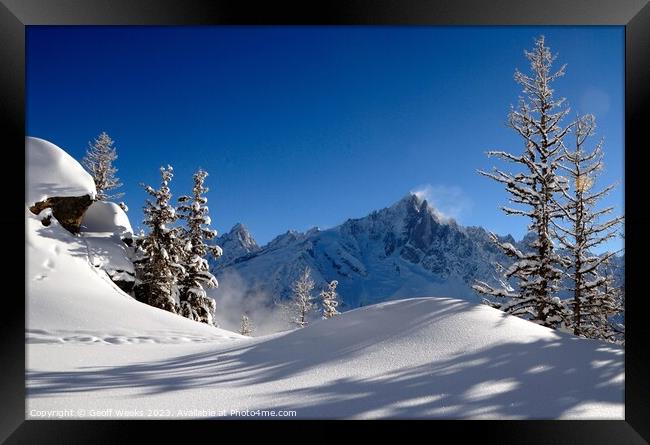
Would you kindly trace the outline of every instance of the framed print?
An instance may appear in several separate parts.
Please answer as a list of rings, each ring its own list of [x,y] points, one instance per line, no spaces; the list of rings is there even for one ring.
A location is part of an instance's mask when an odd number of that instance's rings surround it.
[[[248,428],[341,427],[386,431],[402,427],[465,438],[469,432],[494,443],[648,443],[647,332],[643,297],[648,215],[644,200],[644,124],[647,120],[650,7],[646,1],[602,2],[327,2],[305,6],[196,1],[2,1],[2,102],[10,181],[22,181],[25,189],[21,215],[5,216],[8,265],[24,252],[24,301],[7,291],[4,323],[1,438],[9,443],[114,442],[137,428],[159,433],[188,428],[207,438],[226,427],[241,435]],[[13,275],[6,274],[6,289],[15,288]]]

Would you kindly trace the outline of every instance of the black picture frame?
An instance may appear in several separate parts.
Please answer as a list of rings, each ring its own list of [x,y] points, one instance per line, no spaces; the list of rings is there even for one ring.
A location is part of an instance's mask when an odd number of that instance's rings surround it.
[[[25,110],[25,26],[32,25],[312,25],[624,25],[626,31],[625,158],[626,248],[626,290],[625,421],[412,421],[405,425],[401,422],[347,422],[344,426],[362,429],[366,432],[395,433],[399,436],[416,432],[432,439],[450,437],[459,444],[472,437],[485,443],[568,444],[590,443],[641,444],[650,440],[650,403],[648,329],[644,314],[644,253],[650,251],[646,233],[650,233],[650,221],[645,190],[649,189],[641,167],[647,145],[646,126],[650,119],[648,108],[650,85],[650,6],[647,0],[520,0],[372,1],[306,1],[302,3],[190,0],[0,0],[0,109],[2,113],[5,167],[24,164]],[[188,433],[185,440],[224,439],[225,430],[249,428],[240,421],[114,421],[47,421],[25,420],[25,343],[24,304],[14,291],[5,295],[1,320],[0,440],[9,443],[115,443],[137,438],[131,433],[164,435]],[[24,252],[23,240],[10,234],[24,233],[24,205],[18,193],[5,188],[6,195],[16,196],[9,213],[6,208],[0,214],[5,241],[16,243],[8,248],[15,252]],[[254,423],[255,432],[268,433],[279,425],[307,440],[319,439],[322,434],[304,431],[307,422],[262,422]],[[16,253],[3,280],[14,288],[21,264]],[[16,167],[6,172],[25,180],[24,171]],[[323,431],[323,425],[311,425]]]

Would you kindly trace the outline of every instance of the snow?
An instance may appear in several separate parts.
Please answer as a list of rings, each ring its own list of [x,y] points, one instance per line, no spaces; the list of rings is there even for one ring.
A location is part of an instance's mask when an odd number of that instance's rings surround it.
[[[623,351],[618,347],[553,331],[488,307],[448,298],[422,298],[394,301],[356,309],[329,319],[314,322],[303,329],[253,339],[202,324],[137,302],[117,288],[101,270],[91,267],[84,238],[72,236],[53,219],[51,226],[43,227],[37,217],[26,211],[28,274],[27,379],[28,395],[26,416],[32,419],[74,407],[74,414],[61,414],[76,418],[121,418],[117,410],[132,410],[122,418],[215,416],[238,410],[240,416],[261,410],[294,410],[299,418],[472,418],[476,419],[561,418],[623,418]]]
[[[623,419],[623,353],[618,347],[565,335],[487,307],[449,298],[419,298],[369,305],[288,333],[229,342],[159,345],[133,344],[112,346],[70,344],[29,346],[28,415],[34,419],[38,412],[75,407],[98,412],[102,418],[119,416],[115,410],[139,410],[143,413],[127,415],[130,419],[150,416],[173,417],[215,417],[259,410],[295,410],[298,418],[437,418],[516,419],[544,418]]]
[[[88,208],[83,217],[81,224],[81,232],[102,232],[115,234],[130,238],[132,237],[133,233],[129,220],[126,214],[119,205],[112,202],[96,201]]]
[[[114,280],[133,281],[135,272],[131,258],[133,257],[132,249],[127,246],[118,235],[110,233],[100,232],[87,232],[82,234],[83,241],[87,247],[88,259],[90,264],[108,273]]]
[[[50,197],[76,197],[89,195],[94,198],[96,194],[94,182],[90,174],[86,172],[78,162],[63,150],[57,146],[43,139],[26,136],[27,166],[26,204],[29,208],[34,204],[45,200]]]
[[[112,259],[112,266],[115,270],[120,269],[114,260],[120,257],[121,241],[111,238],[93,237],[90,241],[85,237],[74,236],[61,227],[53,217],[50,226],[43,226],[37,216],[26,210],[27,240],[27,324],[26,341],[32,346],[38,343],[60,344],[81,343],[111,344],[116,343],[163,343],[229,341],[241,337],[237,334],[214,328],[138,302],[120,290],[109,278],[102,268]]]

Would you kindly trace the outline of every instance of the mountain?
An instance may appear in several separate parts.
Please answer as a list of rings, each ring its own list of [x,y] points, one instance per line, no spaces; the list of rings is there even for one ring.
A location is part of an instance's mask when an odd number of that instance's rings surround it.
[[[318,290],[332,280],[337,280],[343,310],[393,299],[425,295],[452,296],[479,303],[481,298],[471,287],[476,278],[496,284],[498,274],[495,267],[497,263],[507,267],[512,262],[492,242],[487,231],[481,227],[464,227],[451,220],[441,219],[438,212],[423,199],[411,193],[391,206],[371,213],[363,218],[349,219],[339,226],[325,230],[314,228],[306,232],[288,231],[260,248],[243,225],[237,224],[230,232],[215,240],[224,250],[224,256],[212,264],[213,271],[221,282],[237,281],[237,295],[261,297],[269,304],[288,298],[291,292],[291,284],[305,267],[310,267]],[[612,261],[611,269],[619,286],[624,284],[624,256],[615,256]],[[530,233],[518,242],[510,235],[499,237],[524,251],[528,250],[534,234]],[[570,296],[563,291],[562,298]]]
[[[223,282],[235,274],[246,287],[244,294],[265,294],[270,303],[289,297],[291,284],[305,267],[310,267],[318,289],[331,280],[338,280],[343,310],[391,299],[424,295],[452,296],[480,302],[479,296],[470,288],[476,278],[491,280],[495,275],[494,263],[508,261],[490,240],[488,232],[481,227],[462,227],[452,220],[442,220],[425,199],[409,194],[393,205],[358,219],[350,219],[338,226],[327,230],[312,229],[304,233],[289,231],[277,237],[263,247],[259,247],[241,224],[216,241],[224,250],[224,257],[212,263],[214,272]],[[511,242],[516,243],[512,237],[505,237]]]
[[[222,256],[217,260],[212,260],[216,266],[222,268],[232,264],[235,260],[244,259],[251,254],[258,252],[260,248],[246,227],[242,224],[238,223],[226,234],[217,237],[211,242],[222,248],[223,252]]]

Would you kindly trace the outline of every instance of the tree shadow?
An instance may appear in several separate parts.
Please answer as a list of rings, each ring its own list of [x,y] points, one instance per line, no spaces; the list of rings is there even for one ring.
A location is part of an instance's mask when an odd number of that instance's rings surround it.
[[[309,418],[391,417],[400,418],[554,418],[579,412],[580,405],[585,402],[623,404],[623,351],[616,347],[559,333],[548,338],[525,343],[514,341],[456,353],[443,360],[424,359],[425,363],[417,366],[405,366],[406,361],[394,357],[395,345],[408,345],[424,326],[431,325],[476,306],[456,300],[443,300],[433,312],[430,305],[423,307],[422,315],[414,319],[413,314],[426,300],[397,301],[401,310],[391,312],[392,324],[385,324],[384,305],[364,308],[363,321],[338,317],[313,323],[309,328],[256,340],[238,342],[233,345],[158,361],[106,367],[79,367],[72,371],[52,372],[29,369],[27,373],[29,397],[54,397],[69,393],[109,390],[117,388],[134,388],[140,391],[131,397],[180,391],[196,388],[218,391],[225,387],[254,391],[255,385],[276,385],[278,400],[303,400],[299,404],[270,407],[276,409],[297,410],[300,417]],[[393,347],[384,357],[376,348],[385,342]],[[381,356],[368,361],[368,349]],[[370,369],[378,359],[381,363],[381,370]]]

